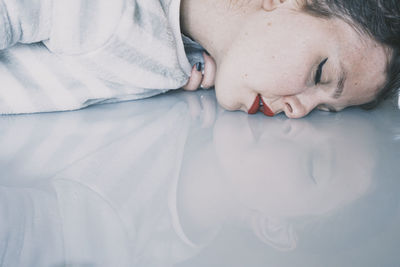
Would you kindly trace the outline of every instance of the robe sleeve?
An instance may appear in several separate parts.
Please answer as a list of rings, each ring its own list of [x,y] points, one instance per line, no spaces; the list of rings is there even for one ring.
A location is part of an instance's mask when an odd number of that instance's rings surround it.
[[[52,10],[53,0],[0,0],[0,49],[2,50],[13,46],[18,43],[33,43],[49,39],[52,22]]]
[[[0,30],[2,34],[0,56],[0,114],[14,114],[74,110],[96,104],[141,99],[182,87],[187,82],[192,68],[186,56],[179,27],[179,0],[4,0],[0,0],[1,26]]]

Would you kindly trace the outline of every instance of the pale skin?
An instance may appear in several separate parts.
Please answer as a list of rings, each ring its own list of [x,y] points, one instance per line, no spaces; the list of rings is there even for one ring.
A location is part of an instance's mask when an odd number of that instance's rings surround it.
[[[219,104],[227,110],[241,110],[248,113],[258,94],[275,115],[283,111],[290,118],[302,118],[315,108],[328,111],[339,111],[349,106],[360,105],[372,101],[386,81],[386,68],[389,61],[391,51],[365,34],[358,31],[352,26],[340,19],[323,19],[309,15],[302,10],[302,0],[201,0],[181,0],[181,23],[182,31],[198,42],[209,52],[211,56],[205,55],[205,75],[193,68],[191,77],[184,89],[195,90],[200,87],[208,88],[214,86]]]

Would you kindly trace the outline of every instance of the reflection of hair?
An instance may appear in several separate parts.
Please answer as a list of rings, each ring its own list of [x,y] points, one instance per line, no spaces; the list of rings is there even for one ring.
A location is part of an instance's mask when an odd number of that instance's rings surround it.
[[[350,113],[339,113],[335,116],[354,116],[353,119],[362,118],[363,121],[369,118],[367,123],[372,126],[367,130],[373,132],[375,136],[368,139],[369,144],[375,144],[371,151],[374,155],[375,166],[371,174],[372,182],[370,190],[356,200],[324,216],[297,218],[292,222],[299,239],[298,249],[312,253],[318,254],[327,262],[337,260],[339,251],[353,251],[346,258],[340,259],[344,262],[350,258],[356,258],[366,254],[366,251],[371,251],[373,256],[375,247],[366,245],[377,236],[383,232],[390,233],[395,233],[397,229],[390,229],[400,205],[398,201],[398,175],[400,167],[397,163],[400,149],[400,142],[396,142],[393,137],[397,134],[395,127],[400,121],[399,112],[393,112],[392,107],[386,111],[366,112],[354,110]],[[368,134],[363,127],[362,135]],[[356,247],[364,249],[351,250]],[[324,123],[322,116],[320,122]],[[338,251],[338,253],[332,253],[332,251]]]
[[[400,87],[400,4],[398,0],[354,0],[350,1],[346,0],[305,0],[304,9],[307,13],[325,18],[336,17],[349,21],[357,28],[371,36],[375,40],[387,46],[392,49],[392,56],[387,68],[387,81],[377,95],[376,99],[369,103],[363,105],[364,108],[369,109],[375,107],[381,100],[390,96],[394,96]]]

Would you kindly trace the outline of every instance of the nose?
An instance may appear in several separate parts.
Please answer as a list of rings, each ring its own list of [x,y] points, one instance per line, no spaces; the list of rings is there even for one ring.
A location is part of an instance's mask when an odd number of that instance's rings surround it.
[[[296,96],[288,96],[283,98],[283,110],[288,118],[300,118],[305,116],[310,112],[312,108],[310,108],[299,100]]]

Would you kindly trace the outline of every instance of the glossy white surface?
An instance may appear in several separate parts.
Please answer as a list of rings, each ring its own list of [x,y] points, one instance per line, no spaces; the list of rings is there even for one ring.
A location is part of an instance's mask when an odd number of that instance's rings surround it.
[[[210,266],[400,266],[400,112],[390,103],[370,112],[354,109],[335,114],[316,112],[304,119],[290,120],[280,116],[269,118],[262,115],[249,116],[240,112],[225,112],[217,107],[213,92],[200,91],[193,93],[173,93],[141,101],[98,106],[75,112],[0,117],[0,266],[8,267],[27,266],[156,266],[197,267]]]

